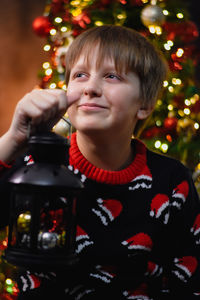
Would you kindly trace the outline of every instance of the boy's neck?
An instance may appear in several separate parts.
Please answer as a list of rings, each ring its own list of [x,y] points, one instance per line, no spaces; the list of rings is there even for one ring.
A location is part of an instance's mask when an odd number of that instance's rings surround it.
[[[96,134],[92,135],[85,135],[82,133],[77,132],[77,144],[81,152],[86,159],[95,166],[102,169],[112,171],[118,171],[123,169],[129,166],[133,160],[134,156],[133,151],[131,147],[131,138],[123,138],[107,137],[106,139],[104,134],[102,137]]]

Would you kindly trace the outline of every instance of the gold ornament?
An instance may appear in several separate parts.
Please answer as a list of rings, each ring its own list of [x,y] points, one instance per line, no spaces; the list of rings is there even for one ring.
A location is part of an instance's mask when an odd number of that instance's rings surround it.
[[[141,19],[143,24],[147,27],[153,25],[161,25],[163,24],[165,20],[165,16],[163,13],[163,12],[162,8],[157,5],[150,5],[152,4],[145,6],[142,10],[141,15]]]
[[[18,216],[17,223],[17,230],[20,232],[28,232],[30,229],[31,215],[29,211],[25,211],[27,212],[22,213]]]

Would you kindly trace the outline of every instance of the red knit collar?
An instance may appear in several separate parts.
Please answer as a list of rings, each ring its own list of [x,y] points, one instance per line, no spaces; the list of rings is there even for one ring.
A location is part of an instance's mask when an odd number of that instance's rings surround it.
[[[126,168],[122,170],[118,171],[109,171],[98,168],[93,165],[83,156],[78,147],[76,140],[76,133],[73,133],[71,137],[71,144],[69,152],[69,163],[75,168],[73,169],[78,169],[81,173],[85,175],[86,177],[101,183],[112,184],[124,184],[128,183],[134,179],[143,170],[146,165],[146,148],[144,144],[139,140],[135,140],[136,154],[132,163]]]

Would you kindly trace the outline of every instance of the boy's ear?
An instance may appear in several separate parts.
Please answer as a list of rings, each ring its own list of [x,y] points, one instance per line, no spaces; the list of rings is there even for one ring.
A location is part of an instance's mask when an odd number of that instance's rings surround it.
[[[138,119],[141,120],[146,119],[152,112],[154,108],[154,106],[149,106],[151,107],[143,107],[138,110],[137,115]]]

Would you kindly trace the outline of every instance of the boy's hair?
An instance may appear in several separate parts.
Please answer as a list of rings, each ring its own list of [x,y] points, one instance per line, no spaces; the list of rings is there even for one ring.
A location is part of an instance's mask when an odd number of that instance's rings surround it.
[[[143,36],[138,32],[132,29],[115,25],[105,25],[103,26],[91,28],[79,35],[70,46],[66,55],[66,83],[68,83],[71,69],[83,52],[87,62],[88,61],[93,50],[97,45],[99,54],[97,64],[97,68],[105,58],[110,58],[114,60],[115,66],[117,72],[135,72],[138,76],[140,80],[140,95],[143,106],[148,108],[154,106],[167,74],[167,65],[160,52]]]

